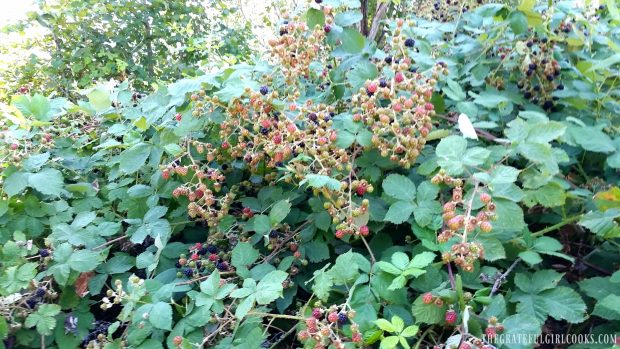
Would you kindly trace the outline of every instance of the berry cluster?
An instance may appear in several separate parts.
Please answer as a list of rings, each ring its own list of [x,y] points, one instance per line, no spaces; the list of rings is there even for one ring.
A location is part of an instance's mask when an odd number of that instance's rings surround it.
[[[108,329],[112,323],[106,321],[100,320],[96,320],[94,323],[94,327],[84,338],[82,343],[82,347],[89,349],[95,349],[102,348],[106,345],[107,341]]]
[[[463,194],[463,181],[460,179],[454,179],[441,171],[431,179],[434,184],[443,183],[453,186],[452,195],[452,199],[444,204],[442,217],[444,221],[444,228],[442,232],[437,235],[438,242],[443,243],[447,242],[454,237],[460,238],[460,241],[452,245],[450,251],[443,253],[442,258],[445,263],[453,262],[466,271],[473,271],[475,260],[484,258],[484,250],[481,244],[468,241],[468,235],[478,230],[483,233],[489,233],[492,229],[492,225],[490,221],[495,218],[495,206],[490,195],[485,192],[479,193],[479,199],[484,205],[483,209],[475,213],[472,208],[474,196],[467,203],[464,199]],[[478,187],[474,191],[474,195]]]
[[[553,56],[554,41],[544,38],[540,38],[535,37],[526,41],[526,48],[523,53],[518,59],[522,62],[520,68],[522,76],[518,81],[517,85],[522,92],[524,97],[528,99],[533,103],[541,105],[547,111],[554,110],[556,106],[554,102],[558,99],[552,95],[553,91],[561,90],[565,87],[558,82],[560,71],[560,66],[558,62]]]
[[[207,221],[210,227],[215,227],[223,216],[228,215],[238,193],[234,186],[226,188],[226,175],[232,166],[243,168],[271,183],[281,180],[293,184],[304,184],[311,175],[327,176],[340,182],[340,186],[314,187],[314,194],[323,196],[325,208],[330,214],[336,227],[336,236],[340,238],[350,235],[356,237],[369,235],[367,220],[370,202],[363,197],[373,191],[373,185],[356,173],[355,159],[363,151],[377,150],[381,155],[406,168],[411,168],[426,143],[426,137],[432,129],[432,118],[435,114],[434,106],[430,101],[438,79],[447,72],[447,65],[441,62],[427,72],[418,72],[409,55],[415,47],[415,40],[403,35],[404,20],[398,20],[391,41],[391,55],[380,61],[375,61],[379,71],[378,78],[368,81],[351,96],[350,105],[345,100],[336,105],[316,103],[311,99],[301,99],[302,78],[311,79],[310,62],[327,62],[329,46],[324,42],[331,20],[331,9],[324,7],[327,27],[308,28],[298,17],[283,25],[280,38],[270,41],[272,55],[283,73],[284,87],[275,76],[262,76],[263,86],[255,90],[247,87],[240,96],[227,103],[201,89],[191,96],[194,117],[201,117],[206,114],[225,113],[225,121],[219,124],[210,123],[205,133],[213,135],[214,141],[188,140],[182,145],[186,152],[162,168],[162,176],[167,179],[173,174],[181,176],[187,183],[174,190],[173,195],[178,198],[187,196],[189,216]],[[338,144],[340,130],[336,127],[334,119],[352,121],[366,136],[366,140],[344,148]],[[243,218],[252,218],[252,210],[245,209],[239,214]],[[332,64],[326,64],[326,69],[332,69]]]
[[[305,320],[306,328],[298,332],[298,339],[302,342],[313,341],[315,349],[324,349],[332,346],[337,349],[345,349],[345,343],[350,342],[358,345],[362,345],[362,335],[357,325],[352,321],[355,316],[355,311],[348,308],[347,304],[339,306],[333,305],[328,308],[323,308],[319,305],[312,310],[312,315]],[[346,332],[350,332],[350,339],[344,335],[346,325]]]
[[[217,269],[221,272],[229,271],[230,267],[229,263],[230,257],[230,253],[221,251],[215,244],[208,243],[198,243],[191,245],[188,249],[189,256],[185,254],[181,254],[176,264],[177,269],[181,269],[177,273],[177,277],[181,278],[183,277],[192,278],[201,274],[209,274]]]
[[[333,18],[330,7],[323,7],[323,11],[326,17],[324,28],[317,24],[314,28],[308,28],[305,22],[301,18],[297,17],[290,20],[288,13],[283,15],[284,21],[279,31],[280,35],[278,38],[269,40],[268,43],[271,48],[271,55],[279,65],[284,77],[286,85],[295,85],[299,77],[303,77],[307,79],[311,78],[311,72],[310,65],[314,62],[321,61],[325,63],[327,54],[320,54],[325,52],[325,47],[322,43],[331,29]],[[320,78],[325,78],[327,74],[325,70]]]
[[[487,2],[486,0],[425,0],[421,1],[411,2],[416,5],[415,9],[418,16],[430,20],[444,22],[449,22],[454,20],[464,12],[470,11]]]

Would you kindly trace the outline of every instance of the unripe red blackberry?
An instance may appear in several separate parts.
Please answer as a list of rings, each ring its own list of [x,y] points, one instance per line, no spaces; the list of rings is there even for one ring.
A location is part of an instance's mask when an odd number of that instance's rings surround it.
[[[488,204],[492,200],[491,196],[487,193],[481,193],[480,195],[480,199],[484,204]]]
[[[433,296],[430,292],[423,294],[423,302],[426,304],[431,304],[433,301]]]
[[[183,337],[179,336],[175,336],[173,339],[173,344],[177,346],[180,346],[181,345],[183,341]]]
[[[368,236],[370,231],[368,226],[366,225],[364,225],[359,228],[359,230],[360,234],[365,237]]]
[[[334,311],[335,312],[330,312],[327,318],[329,322],[334,323],[336,323],[339,319],[338,313]]]
[[[447,310],[445,314],[445,319],[446,323],[450,324],[454,324],[456,322],[457,318],[457,313],[453,310]]]

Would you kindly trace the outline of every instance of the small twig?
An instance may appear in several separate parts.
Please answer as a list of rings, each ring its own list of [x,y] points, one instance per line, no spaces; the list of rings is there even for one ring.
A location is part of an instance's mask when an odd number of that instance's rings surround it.
[[[493,286],[489,296],[493,296],[499,289],[501,285],[516,266],[521,260],[521,258],[517,258],[507,270],[496,279]]]
[[[128,238],[128,235],[123,235],[121,236],[116,238],[112,240],[107,241],[107,242],[93,248],[93,250],[97,250],[101,248],[103,248],[114,243],[125,239]]]
[[[197,278],[181,282],[176,284],[176,286],[180,286],[187,285],[204,280],[210,277],[212,275],[210,274],[206,275],[204,275]],[[220,272],[220,276],[224,276],[235,275],[235,272],[229,271],[231,272]]]
[[[274,349],[274,348],[278,347],[278,345],[292,333],[295,331],[296,327],[294,326],[285,333],[285,334],[280,337],[280,339],[270,346],[270,349]]]
[[[270,317],[282,319],[297,320],[301,321],[305,318],[298,316],[282,314],[275,314],[259,312],[250,312],[246,315],[251,316]]]
[[[456,285],[454,275],[452,270],[451,263],[447,263],[447,266],[450,283],[453,290],[456,290]]]
[[[371,260],[371,273],[372,273],[375,262],[376,264],[376,259],[371,249],[364,236],[360,235],[361,238],[366,248],[369,253]]]

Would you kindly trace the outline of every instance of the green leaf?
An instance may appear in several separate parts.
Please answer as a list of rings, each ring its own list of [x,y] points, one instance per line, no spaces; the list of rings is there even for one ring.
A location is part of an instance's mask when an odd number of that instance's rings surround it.
[[[28,315],[25,322],[25,326],[29,328],[36,327],[37,332],[42,335],[47,336],[51,335],[53,330],[56,326],[56,319],[53,317],[60,313],[61,307],[56,304],[42,304],[35,313]]]
[[[381,330],[386,331],[392,333],[396,332],[396,329],[394,325],[389,321],[385,319],[377,319],[375,322],[375,323]]]
[[[528,26],[527,18],[523,13],[523,12],[518,11],[514,11],[509,17],[511,28],[514,33],[518,35],[523,33],[527,30]]]
[[[283,221],[289,213],[291,209],[291,204],[288,200],[283,200],[276,203],[272,208],[269,214],[270,224],[275,225]]]
[[[525,191],[525,196],[523,201],[528,207],[532,207],[537,204],[539,204],[545,207],[553,207],[565,205],[564,204],[566,197],[566,192],[560,184],[553,182],[551,182],[535,190]]]
[[[527,293],[536,294],[549,289],[555,288],[564,275],[549,269],[544,269],[531,274],[517,273],[515,276],[515,284],[518,288]]]
[[[388,211],[385,216],[384,221],[390,222],[396,224],[400,224],[408,220],[414,209],[413,204],[403,201],[398,201],[391,205]]]
[[[254,249],[250,243],[244,242],[239,242],[232,251],[232,255],[231,260],[232,265],[237,268],[245,268],[255,262],[258,258],[260,254],[258,250]]]
[[[109,93],[102,87],[99,87],[94,89],[89,93],[87,95],[90,104],[97,113],[103,112],[111,107],[111,101]]]
[[[537,319],[529,315],[523,314],[515,314],[504,319],[502,322],[505,328],[505,332],[502,334],[508,337],[513,336],[512,338],[516,338],[516,336],[521,336],[521,338],[536,338],[541,332],[541,325],[537,320]],[[533,341],[512,341],[509,343],[503,345],[509,349],[531,349],[534,343]],[[530,336],[528,337],[522,337],[524,336]]]
[[[594,152],[610,153],[615,151],[615,147],[609,136],[600,130],[593,127],[570,127],[572,137],[583,149]]]
[[[592,277],[594,278],[585,279],[579,282],[580,289],[587,295],[599,301],[605,297],[610,294],[616,294],[620,293],[620,289],[610,279],[610,277]]]
[[[353,28],[344,28],[340,36],[340,38],[342,43],[339,47],[343,49],[345,52],[353,54],[358,53],[362,51],[365,45],[365,38],[361,35],[357,29]]]
[[[278,298],[282,296],[283,287],[282,284],[288,277],[288,274],[286,272],[278,270],[274,270],[262,278],[256,287],[255,297],[257,304],[265,305],[270,303],[274,301]]]
[[[586,305],[581,298],[578,293],[571,288],[561,286],[544,292],[541,295],[544,299],[549,315],[557,320],[565,320],[571,323],[579,323],[585,320]]]
[[[367,60],[362,60],[356,64],[353,68],[347,75],[347,80],[351,83],[353,91],[356,91],[364,85],[367,80],[372,80],[376,78],[378,74],[377,68],[374,64]]]
[[[325,14],[320,10],[312,8],[309,8],[306,14],[306,22],[310,30],[313,30],[316,25],[318,25],[322,27],[325,23]]]
[[[419,331],[419,327],[415,325],[412,325],[407,327],[401,332],[401,336],[404,337],[411,337],[415,336],[418,332]]]
[[[620,320],[620,296],[614,294],[610,294],[605,297],[598,302],[596,304],[592,313],[592,314],[605,319],[610,320]]]
[[[524,251],[519,253],[519,257],[524,261],[531,266],[537,265],[543,261],[541,256],[536,252],[527,250],[529,251]]]
[[[438,306],[434,304],[425,304],[421,295],[414,301],[412,308],[412,312],[415,319],[415,323],[438,324],[443,323],[445,313],[447,309],[447,305]]]
[[[416,193],[416,188],[414,183],[408,178],[402,175],[398,174],[391,174],[383,181],[382,186],[385,194],[395,199],[405,201],[414,201]]]
[[[313,279],[312,290],[319,299],[326,301],[329,296],[329,292],[330,292],[333,285],[333,280],[330,274],[324,271],[330,266],[327,263],[322,269],[314,271],[313,275]]]
[[[8,177],[4,180],[3,190],[10,196],[14,196],[21,193],[28,185],[28,179],[31,174],[20,172],[15,172]]]
[[[404,270],[407,266],[409,262],[409,258],[408,258],[407,254],[406,254],[402,252],[395,252],[391,257],[392,264],[397,268],[401,270]]]
[[[399,337],[397,336],[388,336],[383,339],[380,343],[380,349],[389,349],[396,348],[399,342]]]
[[[335,23],[341,27],[345,27],[350,26],[357,23],[362,20],[362,13],[359,11],[344,11],[346,12],[341,12],[336,14],[335,19]]]
[[[463,137],[454,135],[442,139],[436,148],[437,162],[449,175],[459,175],[464,171],[463,162],[462,164],[463,157],[467,149],[467,142]]]
[[[67,263],[70,265],[71,269],[75,270],[79,272],[86,272],[94,270],[99,264],[101,260],[101,256],[97,253],[89,250],[79,250],[72,253]]]
[[[43,194],[48,195],[55,196],[59,196],[62,192],[64,185],[64,179],[61,172],[55,169],[50,168],[46,168],[41,171],[35,174],[31,174],[28,178],[29,186],[33,188]]]
[[[170,304],[163,302],[160,302],[153,304],[151,311],[150,310],[149,322],[156,328],[167,330],[171,330],[172,322],[172,308]]]
[[[407,268],[423,268],[429,265],[433,262],[436,257],[435,253],[426,251],[428,252],[423,252],[415,255],[408,265]]]
[[[149,156],[152,149],[152,146],[146,143],[139,143],[122,152],[119,157],[120,169],[123,173],[130,174],[134,173],[144,166],[145,163]]]
[[[605,238],[614,238],[620,236],[620,228],[616,222],[616,218],[620,217],[620,209],[614,209],[609,209],[604,212],[596,211],[592,211],[586,214],[579,222],[579,224],[587,228],[595,234]]]

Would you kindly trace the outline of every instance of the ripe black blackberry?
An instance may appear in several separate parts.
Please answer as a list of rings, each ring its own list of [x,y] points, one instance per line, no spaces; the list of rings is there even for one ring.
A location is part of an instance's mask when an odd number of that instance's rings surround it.
[[[269,90],[267,86],[263,86],[260,88],[260,92],[262,95],[266,95],[269,91]]]
[[[338,316],[338,322],[339,324],[343,324],[347,323],[348,319],[347,315],[344,313],[339,313]]]
[[[406,47],[410,47],[408,48],[414,47],[415,43],[415,40],[412,38],[407,38],[404,43]]]
[[[35,292],[35,296],[38,297],[44,297],[46,293],[46,289],[42,287],[38,288]]]
[[[47,249],[39,249],[39,255],[42,257],[48,257],[50,255],[50,251]]]

